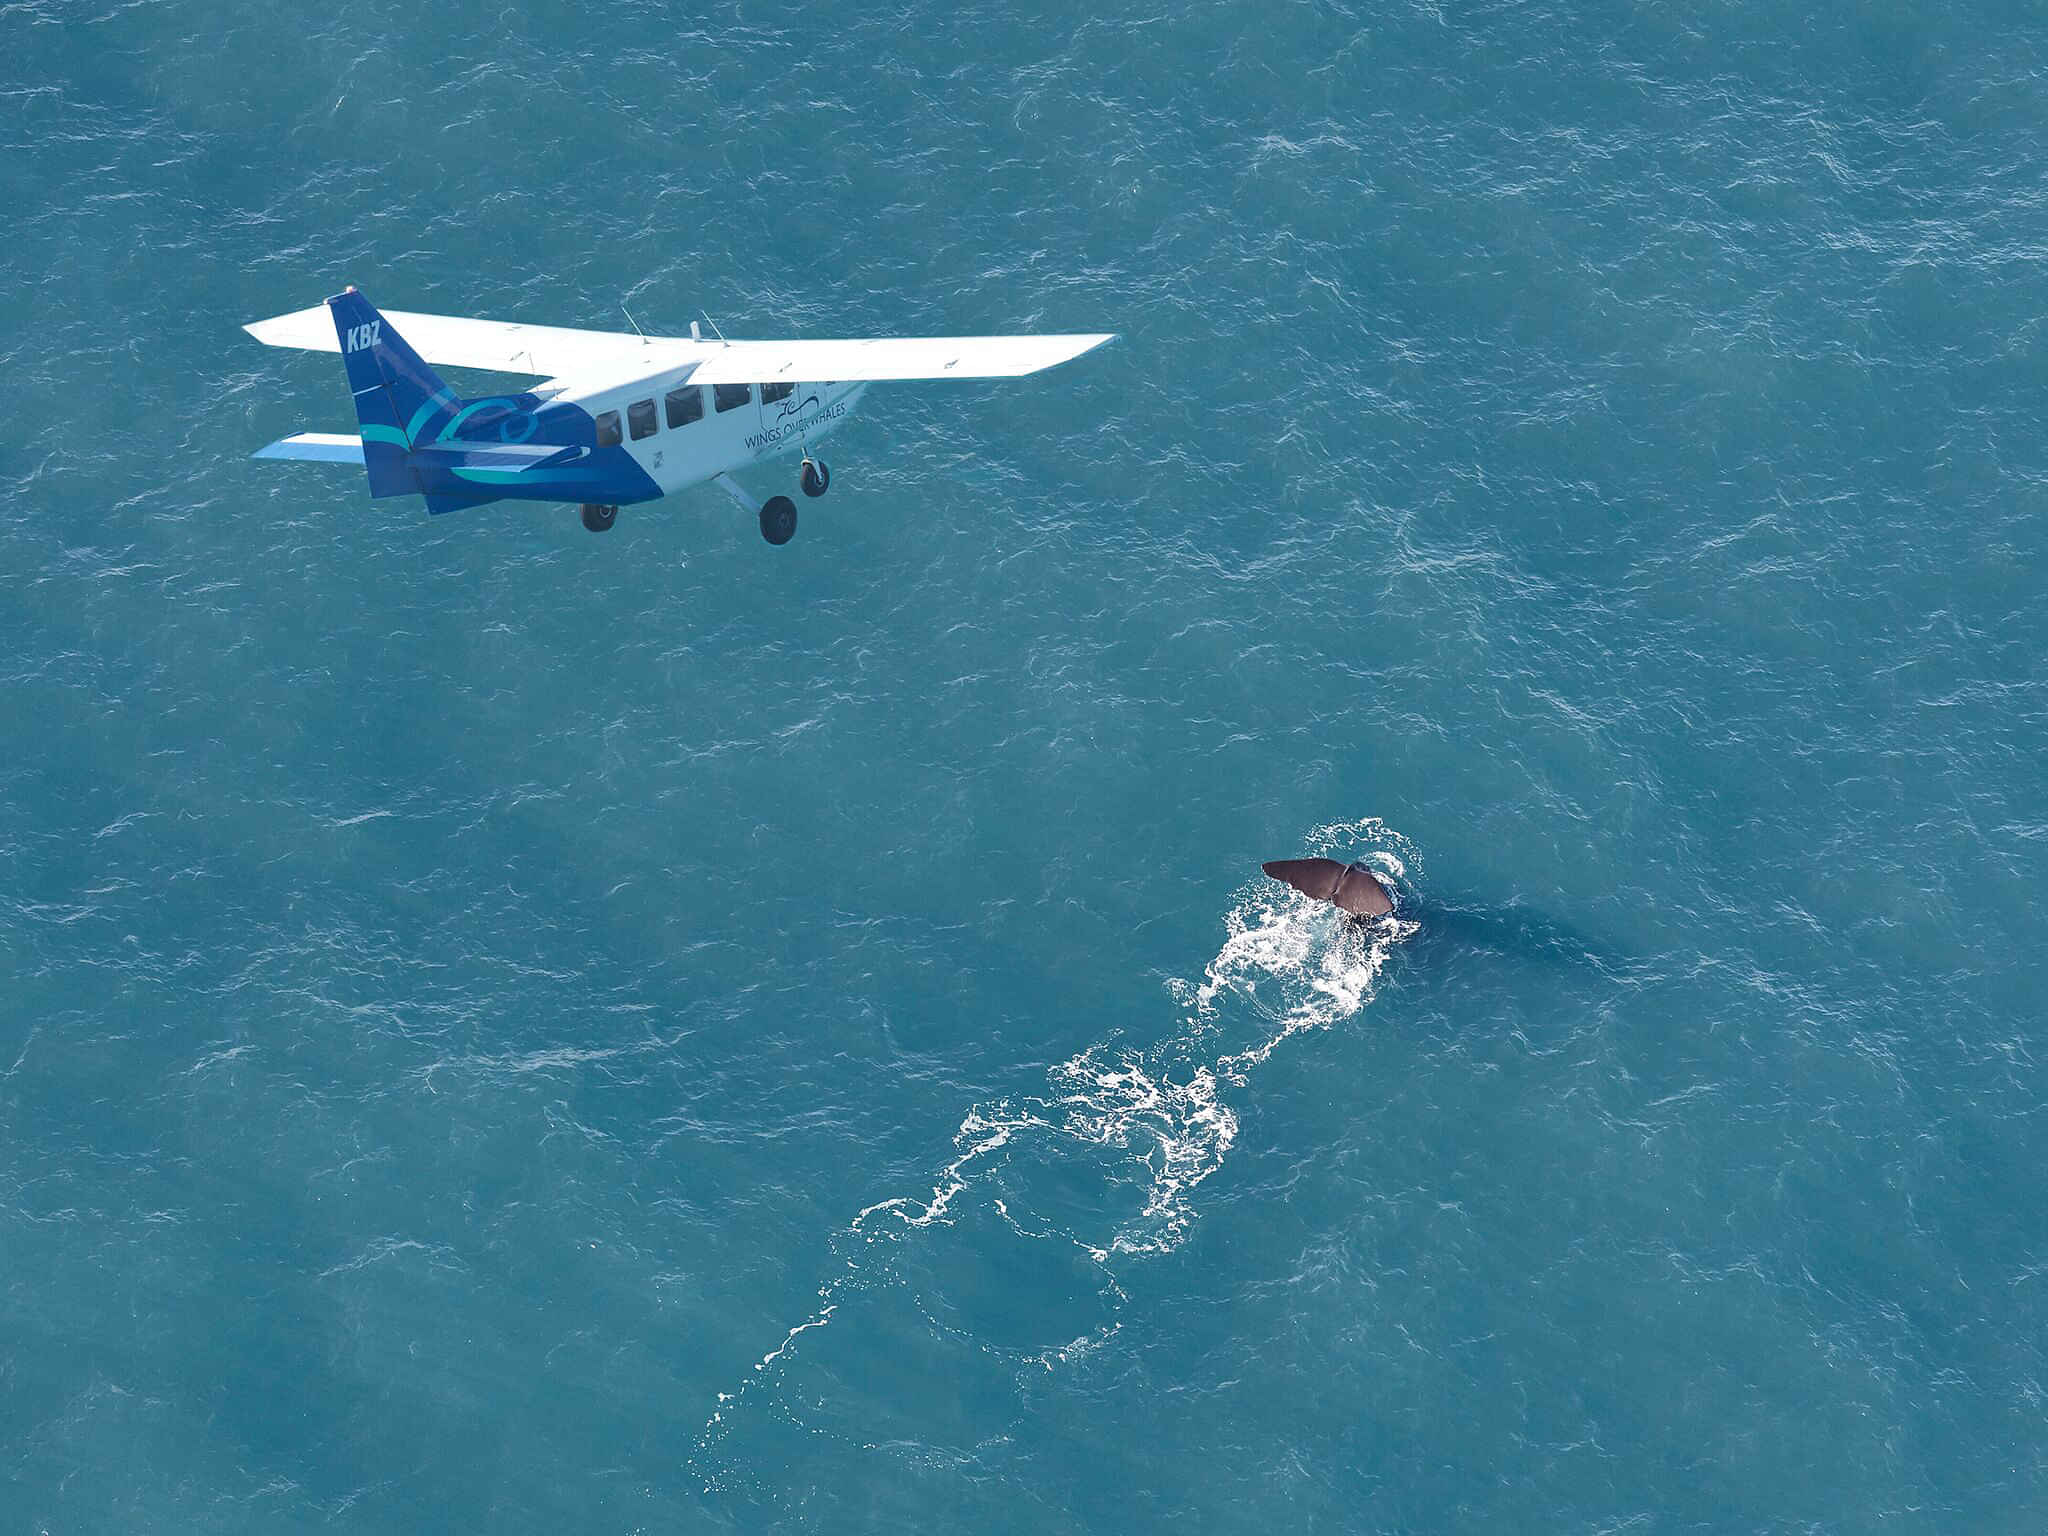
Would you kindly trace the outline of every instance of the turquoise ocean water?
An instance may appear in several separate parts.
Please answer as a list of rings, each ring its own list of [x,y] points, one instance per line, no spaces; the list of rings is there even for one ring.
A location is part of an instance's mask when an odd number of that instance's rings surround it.
[[[0,14],[0,1416],[0,1531],[2032,1532],[2048,1524],[2048,1091],[2043,1082],[2048,328],[2048,24],[2035,6],[1497,4],[360,6],[330,18],[266,6],[22,2]],[[1114,346],[1027,382],[878,387],[831,447],[835,486],[780,551],[715,490],[626,511],[602,539],[562,511],[506,505],[432,520],[339,469],[249,462],[273,436],[350,426],[337,359],[262,349],[238,328],[351,283],[393,308],[677,333],[703,310],[734,336],[1117,330]],[[1313,850],[1378,860],[1402,894],[1396,934],[1351,934],[1257,877],[1259,860]]]

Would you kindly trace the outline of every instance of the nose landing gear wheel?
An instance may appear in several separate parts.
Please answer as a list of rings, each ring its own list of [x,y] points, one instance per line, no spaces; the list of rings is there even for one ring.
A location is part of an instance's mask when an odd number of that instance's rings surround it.
[[[770,498],[761,506],[759,517],[761,531],[765,540],[773,545],[784,545],[793,537],[797,522],[797,505],[787,496],[778,495]]]
[[[830,484],[830,469],[823,460],[806,457],[802,462],[801,488],[805,496],[815,498],[824,495]]]
[[[600,533],[610,530],[616,519],[619,507],[612,505],[584,503],[581,508],[581,517],[583,525],[589,532]]]

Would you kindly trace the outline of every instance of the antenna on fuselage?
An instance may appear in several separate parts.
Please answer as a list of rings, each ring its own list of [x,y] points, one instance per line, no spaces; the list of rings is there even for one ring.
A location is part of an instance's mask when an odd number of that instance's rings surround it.
[[[628,308],[622,298],[621,308],[636,332],[640,335],[643,344],[647,344],[647,338]]]

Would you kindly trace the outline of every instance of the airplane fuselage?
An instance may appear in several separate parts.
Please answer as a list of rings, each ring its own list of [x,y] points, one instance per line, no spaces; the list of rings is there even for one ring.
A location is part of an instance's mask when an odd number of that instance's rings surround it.
[[[683,365],[607,387],[581,389],[550,403],[580,409],[592,422],[593,447],[621,447],[653,488],[652,500],[815,444],[842,425],[866,391],[866,383],[698,385],[689,382],[695,365]]]
[[[468,400],[409,464],[433,502],[509,499],[625,504],[651,501],[792,451],[806,451],[843,424],[868,387],[866,383],[698,385],[690,381],[698,362],[686,361],[618,381],[566,389],[546,385],[533,392]],[[491,448],[530,453],[548,445],[564,451],[544,465],[487,462]]]

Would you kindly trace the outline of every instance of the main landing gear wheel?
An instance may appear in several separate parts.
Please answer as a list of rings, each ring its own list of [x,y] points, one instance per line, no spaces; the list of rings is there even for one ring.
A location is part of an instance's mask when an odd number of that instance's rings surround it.
[[[806,497],[816,498],[824,495],[830,485],[830,473],[828,465],[822,460],[807,457],[802,461],[801,488]]]
[[[617,505],[584,503],[581,508],[582,525],[590,532],[601,533],[610,530],[614,524],[619,510]]]
[[[797,507],[793,500],[786,496],[778,495],[767,500],[760,508],[759,518],[762,535],[772,545],[786,544],[794,535],[797,522]]]

